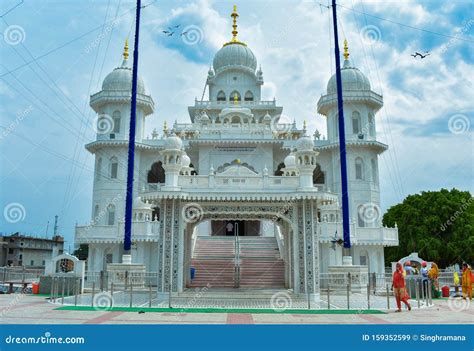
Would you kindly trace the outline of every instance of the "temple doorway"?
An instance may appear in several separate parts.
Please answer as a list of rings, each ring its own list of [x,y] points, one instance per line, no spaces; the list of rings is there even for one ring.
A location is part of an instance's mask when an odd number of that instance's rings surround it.
[[[257,220],[212,220],[211,223],[211,236],[261,236],[261,222]]]

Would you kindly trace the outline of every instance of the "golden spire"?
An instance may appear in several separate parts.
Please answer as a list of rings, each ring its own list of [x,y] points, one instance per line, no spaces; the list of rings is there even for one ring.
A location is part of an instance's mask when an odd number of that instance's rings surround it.
[[[234,5],[232,14],[231,15],[232,19],[233,17],[233,26],[232,24],[233,30],[232,32],[233,36],[232,41],[235,42],[237,41],[237,33],[238,35],[237,26],[237,19],[239,16],[237,12],[237,7],[238,6]]]
[[[347,60],[349,59],[349,53],[347,40],[344,40],[344,55],[343,53],[345,60]]]
[[[233,10],[233,11],[230,16],[233,18],[233,23],[232,28],[233,26],[232,34],[233,36],[231,40],[223,45],[226,46],[232,44],[238,44],[246,46],[246,44],[242,42],[240,42],[237,38],[238,31],[237,28],[238,27],[237,23],[237,19],[239,16],[238,12],[237,11],[237,5],[234,5]]]
[[[128,43],[128,37],[125,42],[123,56],[124,60],[128,60],[129,55],[128,48],[129,50]]]

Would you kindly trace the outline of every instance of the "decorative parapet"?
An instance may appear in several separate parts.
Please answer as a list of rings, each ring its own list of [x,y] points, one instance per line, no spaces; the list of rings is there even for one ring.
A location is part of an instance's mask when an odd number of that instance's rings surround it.
[[[351,243],[355,245],[373,245],[394,246],[398,246],[399,242],[398,237],[398,228],[376,227],[358,227],[352,222],[350,226],[351,238]],[[334,240],[335,233],[342,233],[342,222],[319,222],[318,227],[319,241],[325,243],[329,243]]]
[[[371,91],[343,91],[343,99],[344,103],[363,103],[367,104],[377,110],[383,106],[383,96]],[[331,93],[333,94],[322,95],[318,101],[317,106],[318,113],[326,115],[331,108],[337,105],[337,93]]]
[[[100,243],[118,243],[123,242],[124,234],[124,221],[118,221],[117,225],[94,225],[94,224],[82,226],[76,226],[75,231],[75,244]],[[133,232],[132,237],[134,241],[157,242],[159,238],[160,221],[134,221],[132,227]]]

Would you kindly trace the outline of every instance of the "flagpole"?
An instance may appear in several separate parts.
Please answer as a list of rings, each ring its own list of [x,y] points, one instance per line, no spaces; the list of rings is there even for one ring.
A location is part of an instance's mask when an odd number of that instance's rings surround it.
[[[343,231],[343,257],[350,257],[350,249],[351,245],[350,238],[349,207],[348,186],[346,152],[346,147],[344,119],[341,72],[340,67],[340,54],[338,42],[337,16],[336,11],[336,0],[332,0],[333,24],[334,31],[336,74],[337,91],[338,113],[338,121],[340,158],[341,174],[341,187],[342,209]]]
[[[127,175],[127,185],[125,209],[125,220],[124,243],[123,247],[124,251],[122,258],[122,263],[131,264],[131,250],[132,218],[133,191],[135,139],[136,127],[136,113],[137,91],[138,58],[139,38],[140,17],[141,5],[141,0],[137,0],[135,28],[135,36],[133,58],[132,80],[131,103],[130,123],[129,134],[128,154]]]

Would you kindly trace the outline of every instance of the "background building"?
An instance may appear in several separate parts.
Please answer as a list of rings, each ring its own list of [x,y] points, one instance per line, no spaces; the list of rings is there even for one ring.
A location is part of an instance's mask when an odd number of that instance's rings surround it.
[[[0,245],[1,249],[0,254],[0,266],[15,266],[38,267],[44,267],[47,260],[51,260],[51,258],[63,253],[64,243],[64,238],[59,235],[54,236],[50,239],[42,238],[15,233],[10,235],[0,237]]]

